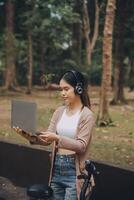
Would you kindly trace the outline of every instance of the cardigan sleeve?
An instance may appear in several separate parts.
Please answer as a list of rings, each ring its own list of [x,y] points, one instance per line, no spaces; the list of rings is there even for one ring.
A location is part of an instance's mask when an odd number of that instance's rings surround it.
[[[65,136],[60,136],[59,143],[58,141],[58,146],[59,148],[63,148],[74,151],[77,153],[81,153],[85,152],[85,151],[87,147],[90,142],[92,133],[92,131],[95,121],[93,114],[91,114],[91,113],[87,115],[83,117],[83,118],[80,122],[78,129],[78,131],[77,135],[75,139],[69,138]]]
[[[47,131],[52,132],[56,132],[55,129],[57,116],[57,109],[53,114],[51,119],[50,122],[49,126],[47,130]]]

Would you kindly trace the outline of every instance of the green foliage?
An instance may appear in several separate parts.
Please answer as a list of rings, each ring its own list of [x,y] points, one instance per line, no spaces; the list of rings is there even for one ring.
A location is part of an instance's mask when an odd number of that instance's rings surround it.
[[[41,81],[43,85],[45,85],[51,83],[52,81],[53,74],[43,74],[41,77]]]
[[[28,31],[30,27],[30,29],[32,29],[33,44],[34,58],[34,75],[39,78],[41,70],[40,68],[39,70],[40,62],[40,48],[42,48],[43,47],[45,52],[44,56],[45,68],[45,73],[54,73],[58,67],[62,66],[64,62],[64,54],[68,51],[71,41],[72,36],[72,32],[69,30],[72,28],[72,24],[77,21],[79,20],[79,18],[78,14],[74,13],[70,4],[65,1],[63,1],[58,4],[57,5],[57,1],[47,1],[39,0],[31,3],[31,1],[25,2],[26,11],[22,12],[22,16],[20,17],[20,21],[22,24],[22,31],[24,30]],[[67,60],[70,55],[67,53],[65,57]],[[25,37],[23,36],[25,33],[21,37]]]
[[[134,26],[133,28],[134,20],[134,2],[131,0],[130,0],[128,5],[127,6],[128,13],[125,26],[125,52],[126,56],[127,56],[131,59],[133,59],[134,57]]]
[[[5,65],[5,58],[4,60],[5,56],[5,49],[2,50],[4,51],[0,51],[0,71],[4,69]],[[3,45],[4,38],[3,34],[0,38],[0,50],[2,48],[4,44]]]
[[[18,84],[22,85],[26,85],[27,79],[28,62],[27,52],[28,46],[28,45],[26,40],[20,40],[18,39],[16,43],[17,48],[16,59],[17,63],[16,61],[16,67],[17,65],[16,69],[17,79]],[[20,35],[16,36],[19,37],[19,36]]]
[[[101,66],[97,64],[95,65],[94,65],[91,67],[90,68],[87,73],[88,73],[89,77],[89,81],[91,85],[100,85],[101,84],[102,70],[102,66]]]
[[[4,85],[5,70],[6,63],[5,56],[5,48],[4,47],[5,35],[1,34],[3,35],[0,35],[0,50],[1,48],[0,53],[0,86]]]
[[[78,66],[76,62],[73,60],[69,59],[65,59],[63,63],[63,66],[65,70],[68,69],[68,70],[73,69],[77,69],[78,71]]]
[[[29,0],[19,0],[21,1],[14,0],[15,8],[14,28],[16,55],[16,63],[17,79],[19,84],[26,84],[27,79],[28,49],[28,32],[30,31],[32,35],[33,47],[33,84],[40,84],[40,78],[43,73],[47,74],[56,74],[56,77],[62,73],[66,70],[72,69],[77,69],[86,73],[89,77],[90,83],[94,85],[99,85],[101,81],[102,40],[105,16],[106,0],[98,2],[101,7],[99,23],[99,37],[94,50],[93,55],[92,62],[92,66],[86,66],[85,61],[85,45],[82,37],[81,41],[82,45],[80,53],[81,61],[73,57],[74,53],[73,44],[73,32],[74,24],[76,25],[78,22],[82,26],[82,14],[79,7],[79,1],[71,0]],[[128,56],[130,60],[133,59],[134,52],[133,43],[134,27],[133,29],[134,16],[133,18],[134,5],[133,0],[129,0],[127,4],[127,18],[125,28],[125,56]],[[2,77],[5,70],[5,46],[4,41],[6,24],[6,20],[5,5],[6,1],[2,0],[0,3],[0,15],[1,19],[0,34],[0,84],[4,81]],[[91,29],[90,32],[92,38],[94,26],[95,8],[94,0],[90,0],[88,3],[88,9],[90,20]],[[44,71],[42,71],[41,62],[44,62]],[[54,80],[58,80],[57,78]]]

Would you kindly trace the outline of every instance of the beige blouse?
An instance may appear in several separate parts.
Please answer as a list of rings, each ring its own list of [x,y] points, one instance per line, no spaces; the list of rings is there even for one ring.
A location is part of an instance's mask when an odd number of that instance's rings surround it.
[[[57,145],[54,141],[52,148],[51,167],[49,183],[50,184],[52,176],[54,159],[56,148],[64,148],[76,152],[76,173],[77,177],[80,173],[84,172],[85,163],[85,159],[86,160],[90,159],[90,154],[89,150],[91,139],[92,134],[92,130],[94,126],[95,122],[95,119],[92,112],[89,108],[85,107],[83,109],[79,120],[75,138],[74,139],[66,137],[67,136],[60,136],[60,139]],[[56,132],[56,128],[57,124],[60,119],[65,108],[65,106],[61,106],[55,111],[51,119],[50,124],[48,128],[48,131],[57,133]],[[76,180],[77,194],[79,200],[79,196],[83,180],[79,179]]]

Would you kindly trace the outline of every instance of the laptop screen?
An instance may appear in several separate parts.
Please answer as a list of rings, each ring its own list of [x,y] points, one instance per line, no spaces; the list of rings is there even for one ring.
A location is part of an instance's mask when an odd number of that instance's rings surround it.
[[[19,100],[12,100],[11,105],[11,127],[15,126],[16,128],[17,126],[27,132],[35,134],[36,133],[37,123],[37,104],[35,102],[31,102]]]

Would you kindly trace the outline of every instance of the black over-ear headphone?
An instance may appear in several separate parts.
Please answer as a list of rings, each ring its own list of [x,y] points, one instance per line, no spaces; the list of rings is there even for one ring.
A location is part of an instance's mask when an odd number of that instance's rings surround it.
[[[75,78],[76,79],[76,83],[77,83],[74,89],[75,94],[81,95],[83,93],[82,82],[79,82],[77,76],[77,74],[75,73],[78,73],[73,70],[71,70],[67,72],[71,72]]]

